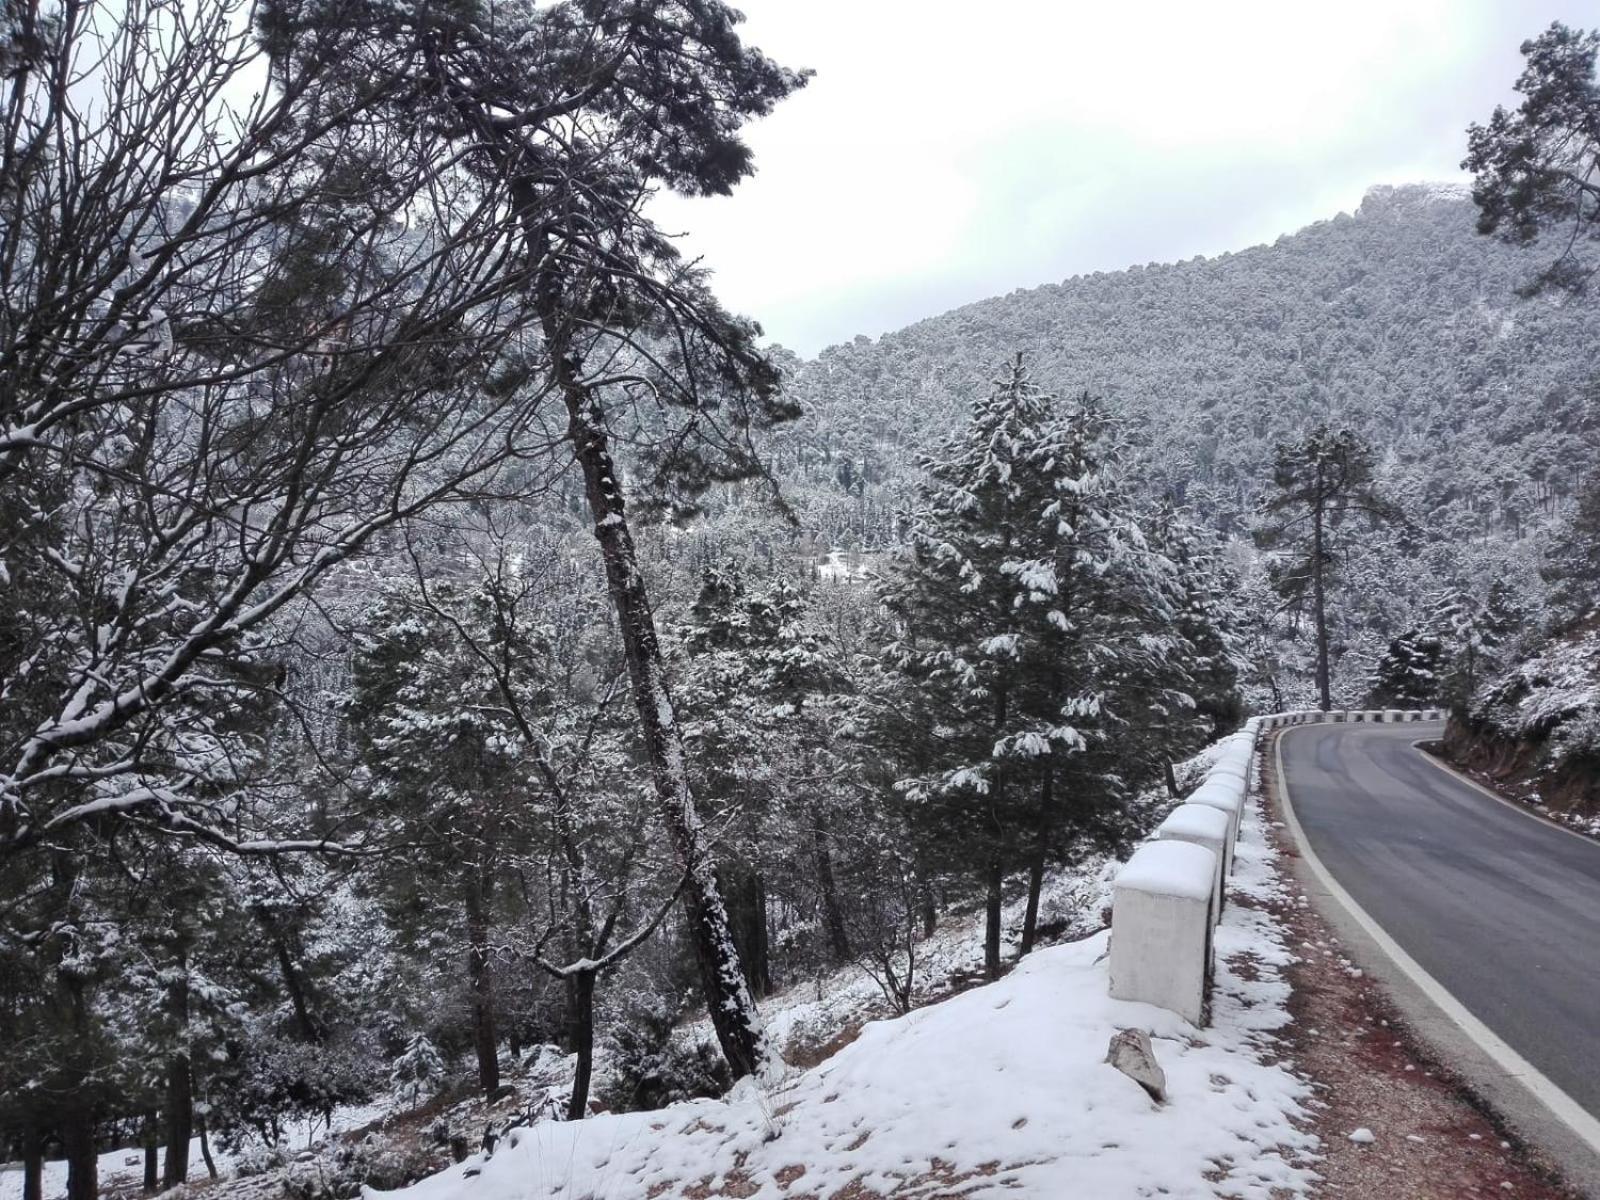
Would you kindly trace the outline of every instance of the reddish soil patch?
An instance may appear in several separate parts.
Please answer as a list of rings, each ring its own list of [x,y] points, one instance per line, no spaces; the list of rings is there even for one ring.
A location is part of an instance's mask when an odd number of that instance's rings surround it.
[[[1373,1200],[1456,1200],[1497,1197],[1513,1200],[1581,1200],[1549,1173],[1421,1043],[1399,1019],[1386,993],[1347,958],[1329,924],[1315,911],[1289,872],[1287,898],[1274,907],[1301,961],[1289,969],[1293,1025],[1285,1034],[1294,1062],[1316,1090],[1314,1129],[1323,1140],[1325,1157],[1315,1167],[1323,1179],[1315,1194]],[[1298,856],[1278,813],[1271,757],[1262,756],[1262,774],[1277,847],[1290,860]],[[1351,1142],[1348,1135],[1365,1127],[1377,1139],[1368,1145]]]

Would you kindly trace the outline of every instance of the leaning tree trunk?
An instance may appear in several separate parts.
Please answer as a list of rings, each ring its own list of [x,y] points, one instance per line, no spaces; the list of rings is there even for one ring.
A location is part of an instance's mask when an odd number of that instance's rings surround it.
[[[571,317],[558,262],[554,259],[541,195],[526,166],[538,159],[514,132],[496,124],[478,102],[456,94],[457,112],[482,136],[482,147],[502,175],[532,263],[544,264],[535,283],[535,301],[554,378],[568,415],[567,437],[579,465],[616,615],[659,813],[684,878],[683,903],[703,993],[719,1044],[734,1078],[766,1073],[782,1064],[770,1046],[740,964],[689,781],[683,743],[664,676],[664,664],[612,454],[603,409],[582,379],[582,364],[572,350],[567,324]],[[458,93],[454,83],[439,79],[449,93]]]
[[[219,1178],[219,1172],[210,1149],[206,1125],[203,1118],[199,1118],[196,1123],[197,1135],[202,1158],[210,1179],[215,1180]]]
[[[686,881],[683,895],[688,931],[694,947],[702,989],[722,1052],[734,1077],[765,1073],[777,1060],[768,1043],[731,934],[728,917],[705,841],[688,776],[684,749],[664,675],[664,663],[609,444],[603,411],[581,382],[579,364],[568,352],[560,328],[560,300],[547,297],[541,308],[545,331],[568,414],[568,436],[584,477],[586,494],[616,613],[659,813]]]
[[[481,871],[475,868],[466,888],[468,939],[468,968],[474,1040],[480,1087],[485,1095],[492,1095],[500,1086],[496,1033],[494,1026],[493,980],[489,954],[489,925],[486,888]]]

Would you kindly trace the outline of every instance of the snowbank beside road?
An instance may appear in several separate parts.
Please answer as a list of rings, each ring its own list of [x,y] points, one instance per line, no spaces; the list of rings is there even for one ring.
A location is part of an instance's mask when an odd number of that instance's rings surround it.
[[[1305,1191],[1315,1138],[1302,1129],[1307,1086],[1275,1058],[1274,1032],[1288,1023],[1287,949],[1265,909],[1235,903],[1218,931],[1219,960],[1211,1027],[1201,1032],[1169,1012],[1107,998],[1106,933],[1033,954],[1005,978],[895,1020],[877,1021],[831,1059],[765,1093],[747,1084],[722,1101],[697,1101],[654,1112],[600,1116],[576,1123],[549,1122],[512,1132],[492,1161],[476,1157],[392,1196],[406,1200],[536,1200],[556,1196],[632,1197],[832,1195],[854,1183],[871,1194],[928,1197],[961,1184],[961,1195],[1128,1197],[1267,1197]],[[1111,1034],[1130,1025],[1151,1031],[1167,1079],[1169,1102],[1156,1108],[1138,1085],[1103,1062]],[[1238,853],[1234,894],[1262,901],[1278,887],[1274,863],[1253,805]]]

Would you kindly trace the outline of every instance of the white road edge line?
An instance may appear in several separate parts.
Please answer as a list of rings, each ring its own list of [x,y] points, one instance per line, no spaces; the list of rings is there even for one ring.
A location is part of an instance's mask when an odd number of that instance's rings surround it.
[[[1274,747],[1277,795],[1286,821],[1303,858],[1319,882],[1423,994],[1507,1075],[1514,1078],[1594,1152],[1600,1155],[1600,1122],[1463,1006],[1382,929],[1382,928],[1331,875],[1308,841],[1294,811],[1283,766],[1282,741],[1295,728],[1279,732]]]
[[[1571,828],[1525,804],[1519,803],[1499,794],[1436,756],[1422,749],[1423,743],[1434,739],[1420,739],[1410,744],[1423,759],[1436,768],[1489,798],[1541,824],[1595,846],[1600,847],[1595,838]]]

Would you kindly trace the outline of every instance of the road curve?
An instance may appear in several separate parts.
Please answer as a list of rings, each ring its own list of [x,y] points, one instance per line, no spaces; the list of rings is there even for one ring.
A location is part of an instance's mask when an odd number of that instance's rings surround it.
[[[1279,741],[1283,778],[1301,834],[1329,874],[1386,934],[1469,1012],[1592,1116],[1600,1119],[1600,843],[1569,833],[1491,797],[1428,760],[1413,742],[1440,734],[1441,724],[1394,725],[1326,724],[1291,729]]]

